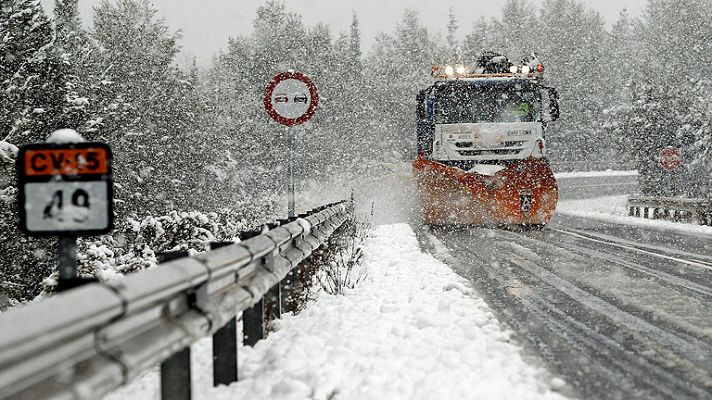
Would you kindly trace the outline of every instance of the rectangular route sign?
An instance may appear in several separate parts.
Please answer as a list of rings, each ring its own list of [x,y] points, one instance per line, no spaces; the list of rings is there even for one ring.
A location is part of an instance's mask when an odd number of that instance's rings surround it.
[[[20,229],[29,236],[66,236],[95,235],[109,233],[113,226],[113,209],[112,154],[109,146],[103,143],[82,143],[59,144],[41,143],[27,145],[20,148],[17,163],[18,173]]]

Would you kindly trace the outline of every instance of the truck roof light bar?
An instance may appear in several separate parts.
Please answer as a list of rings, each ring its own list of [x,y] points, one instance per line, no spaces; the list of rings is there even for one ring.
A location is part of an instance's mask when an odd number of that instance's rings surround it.
[[[436,79],[464,79],[469,78],[473,79],[491,78],[495,77],[502,78],[506,77],[542,78],[545,68],[534,52],[531,56],[523,58],[519,64],[515,64],[509,60],[506,56],[491,52],[485,52],[477,61],[476,66],[472,67],[461,64],[440,66],[434,65],[431,68],[431,75]]]

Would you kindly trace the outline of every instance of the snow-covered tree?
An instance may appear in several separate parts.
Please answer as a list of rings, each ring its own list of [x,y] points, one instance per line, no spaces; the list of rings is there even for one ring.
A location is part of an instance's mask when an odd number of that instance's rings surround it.
[[[527,0],[507,0],[503,7],[501,20],[493,19],[491,27],[495,47],[491,50],[504,53],[513,59],[528,55],[537,50],[540,45],[539,41],[545,39],[535,35],[537,24],[535,9]]]
[[[546,0],[541,7],[538,28],[535,35],[540,41],[538,47],[540,57],[547,69],[546,75],[551,85],[559,89],[562,108],[562,117],[557,123],[552,125],[549,133],[550,157],[559,162],[574,162],[591,160],[591,169],[597,166],[610,154],[607,141],[601,140],[603,111],[610,105],[610,97],[609,84],[599,70],[608,63],[604,45],[608,33],[604,29],[604,23],[599,14],[587,8],[578,0]]]
[[[429,73],[431,66],[442,62],[448,53],[441,48],[420,20],[418,12],[413,10],[406,10],[401,20],[396,26],[393,36],[384,34],[378,38],[369,58],[368,74],[372,93],[371,97],[375,109],[372,117],[380,127],[377,131],[382,133],[374,145],[386,146],[390,154],[389,159],[410,159],[415,150],[415,141],[413,133],[413,125],[414,101],[418,91],[431,84]]]
[[[449,21],[447,27],[447,34],[446,38],[448,49],[448,53],[449,58],[448,62],[459,62],[459,41],[457,37],[457,32],[459,28],[456,16],[454,7],[451,6],[449,9],[449,16],[448,14]]]
[[[0,98],[0,131],[4,140],[16,144],[44,140],[49,132],[55,128],[62,115],[62,107],[64,100],[64,89],[62,83],[63,66],[54,50],[54,34],[51,22],[45,15],[38,2],[31,0],[9,0],[3,2],[0,8],[0,49],[0,88],[3,94]]]
[[[91,140],[102,138],[100,130],[112,124],[111,120],[121,114],[116,99],[112,98],[109,89],[112,83],[108,77],[101,61],[100,50],[83,28],[78,9],[78,0],[56,0],[54,9],[55,19],[55,47],[63,67],[62,79],[65,93],[65,101],[63,105],[61,123],[63,127],[75,129]]]
[[[484,18],[481,18],[473,24],[472,30],[466,37],[462,45],[462,52],[464,63],[474,63],[481,55],[484,51],[492,51],[496,46],[492,43],[494,36],[491,26]]]
[[[612,73],[611,86],[619,88],[616,100],[607,117],[609,124],[628,152],[635,160],[640,173],[641,188],[645,193],[653,195],[709,195],[710,170],[706,167],[712,160],[704,145],[711,140],[708,126],[710,117],[706,104],[710,94],[706,68],[712,60],[711,52],[712,26],[704,11],[712,5],[709,0],[697,0],[683,3],[670,0],[650,0],[642,21],[632,22],[624,13],[612,29],[610,51],[614,64],[623,67]],[[663,170],[659,164],[659,151],[666,146],[680,147],[683,151],[686,164],[673,173]]]
[[[682,122],[682,126],[678,129],[676,137],[678,143],[682,143],[686,160],[685,170],[687,174],[681,185],[679,194],[695,197],[703,197],[708,198],[712,197],[712,106],[710,102],[712,95],[712,82],[708,79],[701,79],[687,95],[690,99],[685,117]]]
[[[101,49],[101,64],[111,82],[108,86],[106,96],[116,100],[108,108],[119,108],[112,125],[106,127],[101,133],[114,145],[118,167],[116,175],[122,187],[117,193],[125,200],[141,206],[142,210],[160,210],[190,201],[189,189],[193,181],[188,175],[202,159],[201,155],[193,153],[193,144],[202,140],[195,135],[200,104],[196,99],[189,75],[179,70],[174,62],[179,51],[178,34],[170,32],[162,19],[157,18],[155,9],[145,0],[119,0],[116,4],[104,1],[95,10],[93,37]]]

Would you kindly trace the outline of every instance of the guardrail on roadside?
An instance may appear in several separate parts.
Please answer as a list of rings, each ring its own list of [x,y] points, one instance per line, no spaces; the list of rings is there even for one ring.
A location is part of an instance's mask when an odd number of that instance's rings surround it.
[[[98,398],[127,383],[151,367],[161,363],[161,389],[163,399],[190,398],[190,344],[213,334],[214,372],[215,384],[228,384],[237,380],[236,315],[243,311],[245,344],[253,344],[264,336],[265,297],[277,298],[277,307],[281,308],[283,291],[292,289],[295,268],[330,237],[347,219],[347,206],[344,201],[313,210],[257,236],[192,257],[169,261],[157,268],[140,272],[115,281],[90,284],[55,296],[46,300],[0,314],[0,398],[38,399],[47,398]]]
[[[639,217],[655,219],[662,219],[671,220],[677,222],[694,219],[699,225],[708,225],[712,226],[712,199],[683,198],[671,197],[649,197],[637,196],[628,198],[628,207],[629,215]]]

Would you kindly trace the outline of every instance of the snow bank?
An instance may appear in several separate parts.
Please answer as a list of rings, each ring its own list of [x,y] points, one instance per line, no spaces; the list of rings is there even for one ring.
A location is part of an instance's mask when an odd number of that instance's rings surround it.
[[[527,364],[520,355],[520,348],[510,340],[511,332],[502,327],[483,300],[475,296],[464,280],[431,256],[420,252],[414,233],[407,224],[379,226],[366,244],[366,258],[361,272],[368,275],[359,286],[342,296],[330,296],[323,294],[300,315],[287,317],[278,322],[279,330],[252,348],[239,349],[240,381],[228,387],[212,388],[210,340],[204,340],[193,347],[195,398],[215,400],[230,399],[460,399],[475,398],[498,399],[564,399],[552,390],[565,385],[559,378],[543,380],[547,373],[541,369]],[[154,372],[107,398],[113,399],[156,398],[158,373]]]
[[[361,285],[344,296],[322,296],[300,315],[286,319],[280,323],[280,330],[252,349],[245,349],[241,365],[241,381],[229,387],[212,390],[208,397],[213,400],[241,398],[262,399],[325,399],[329,398],[348,399],[545,398],[562,398],[539,380],[540,370],[525,363],[520,356],[520,349],[510,341],[511,332],[503,329],[482,299],[473,297],[463,280],[442,263],[421,252],[414,234],[407,224],[376,227],[375,236],[367,241],[363,271],[368,276]]]
[[[604,171],[598,171],[576,172],[563,172],[554,174],[557,179],[566,178],[576,178],[599,177],[628,176],[638,176],[638,170],[622,171],[606,170]]]
[[[660,220],[647,219],[639,217],[632,217],[628,216],[627,203],[628,195],[619,195],[599,198],[575,200],[566,200],[560,201],[557,207],[557,212],[561,214],[574,216],[597,220],[610,223],[639,226],[665,231],[671,231],[712,236],[712,227],[704,226]]]

